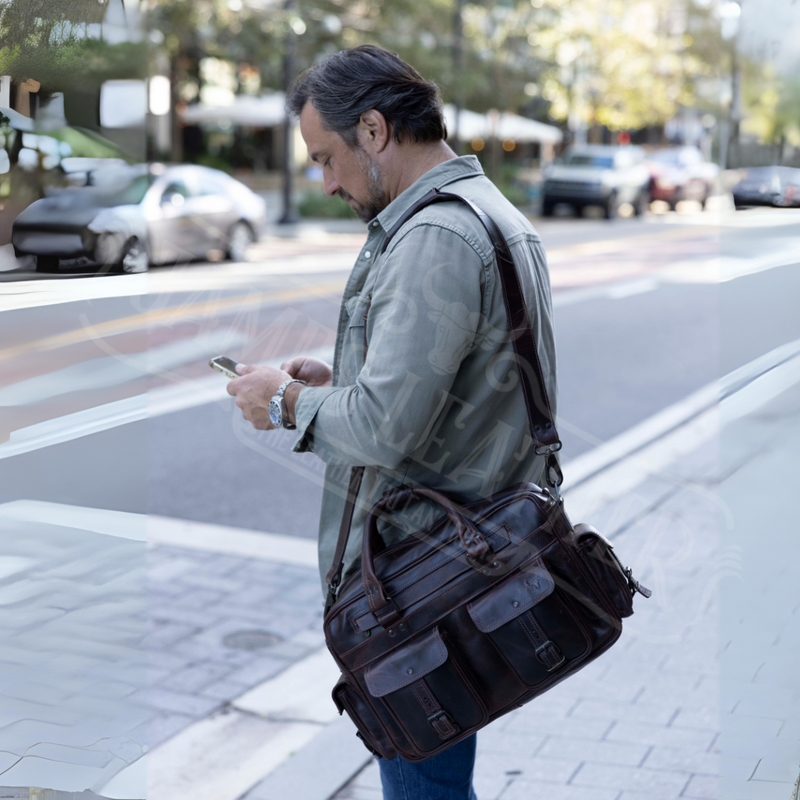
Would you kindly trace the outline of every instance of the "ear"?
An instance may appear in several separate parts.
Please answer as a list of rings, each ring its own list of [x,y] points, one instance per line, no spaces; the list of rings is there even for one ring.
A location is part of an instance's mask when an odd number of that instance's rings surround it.
[[[359,140],[362,147],[374,154],[382,153],[391,141],[391,130],[389,125],[382,113],[375,109],[370,109],[361,116],[358,127]]]

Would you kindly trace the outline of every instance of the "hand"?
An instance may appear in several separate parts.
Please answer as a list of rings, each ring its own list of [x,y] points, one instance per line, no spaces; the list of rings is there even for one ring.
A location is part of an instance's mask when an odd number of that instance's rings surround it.
[[[280,368],[294,378],[306,381],[309,386],[316,387],[332,387],[332,367],[321,360],[304,356],[297,356],[282,363]]]
[[[226,387],[229,394],[236,397],[236,405],[242,410],[244,419],[248,421],[258,430],[270,430],[275,428],[269,420],[268,409],[269,401],[283,382],[291,377],[288,373],[271,367],[247,365],[240,365],[236,368],[241,377],[231,380]]]

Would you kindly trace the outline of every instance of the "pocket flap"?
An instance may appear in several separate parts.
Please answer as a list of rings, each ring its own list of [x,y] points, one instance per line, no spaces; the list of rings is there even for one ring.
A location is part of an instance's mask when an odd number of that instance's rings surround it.
[[[365,681],[372,697],[380,697],[398,690],[415,682],[446,662],[448,655],[443,639],[436,628],[429,632],[400,648],[390,655],[370,665],[365,671]]]
[[[482,597],[468,604],[468,611],[478,629],[486,633],[491,632],[528,610],[554,591],[554,581],[541,559],[535,559],[518,573],[510,577]]]
[[[347,326],[352,327],[364,326],[366,324],[365,315],[370,299],[370,295],[357,294],[347,300],[344,304],[348,314],[349,318]]]

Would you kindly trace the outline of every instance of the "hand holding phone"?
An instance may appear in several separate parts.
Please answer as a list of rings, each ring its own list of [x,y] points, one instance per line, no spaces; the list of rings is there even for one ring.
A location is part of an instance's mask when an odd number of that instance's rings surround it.
[[[305,356],[297,356],[282,363],[280,368],[294,378],[304,380],[310,387],[332,387],[332,366],[318,359]]]
[[[236,370],[239,363],[228,357],[224,356],[218,356],[213,358],[209,362],[209,366],[232,379],[240,377]]]

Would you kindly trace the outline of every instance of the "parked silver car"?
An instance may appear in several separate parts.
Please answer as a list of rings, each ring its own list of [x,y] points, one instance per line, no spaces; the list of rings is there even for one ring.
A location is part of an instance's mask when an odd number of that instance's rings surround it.
[[[567,151],[561,160],[546,169],[542,200],[542,216],[551,216],[556,204],[563,203],[572,205],[579,215],[589,205],[601,206],[607,219],[615,217],[621,203],[631,203],[637,216],[645,212],[648,203],[650,174],[644,163],[644,151],[638,146],[587,145],[574,147]]]
[[[204,257],[212,250],[222,251],[233,261],[243,260],[248,246],[257,239],[265,221],[265,202],[244,185],[220,171],[193,165],[172,166],[150,165],[100,167],[87,173],[83,178],[89,185],[59,189],[49,196],[34,202],[19,215],[13,224],[12,241],[17,257],[35,255],[37,271],[57,271],[60,266],[91,265],[130,273],[146,271],[148,264],[176,263]]]

